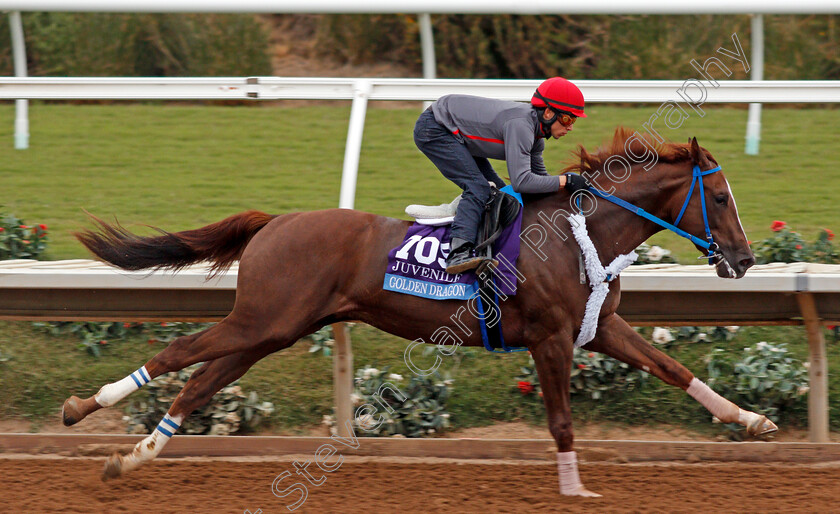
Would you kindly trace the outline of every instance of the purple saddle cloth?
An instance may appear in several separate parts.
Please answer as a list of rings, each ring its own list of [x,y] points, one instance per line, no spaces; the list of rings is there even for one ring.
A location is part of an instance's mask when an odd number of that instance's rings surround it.
[[[405,239],[400,245],[389,252],[387,269],[385,273],[383,289],[431,299],[442,300],[454,299],[461,300],[469,299],[475,294],[479,287],[476,275],[472,271],[453,275],[445,272],[445,261],[449,251],[450,239],[450,225],[436,226],[423,225],[415,222],[408,230]],[[499,261],[499,265],[493,273],[495,282],[500,292],[508,296],[515,295],[517,278],[515,268],[520,250],[520,236],[523,210],[520,210],[516,220],[505,228],[493,245],[493,257]]]

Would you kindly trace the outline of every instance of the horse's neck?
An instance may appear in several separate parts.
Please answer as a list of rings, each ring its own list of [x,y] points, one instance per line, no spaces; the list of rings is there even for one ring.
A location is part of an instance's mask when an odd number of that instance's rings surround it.
[[[596,208],[586,216],[586,225],[588,233],[603,263],[609,263],[617,256],[631,252],[654,234],[662,229],[656,224],[604,199],[597,198]],[[653,215],[661,216],[664,205],[664,195],[655,186],[639,184],[624,184],[615,192],[616,196],[644,209]],[[533,213],[524,220],[523,226],[541,220],[528,218],[541,218],[545,223],[545,214],[555,213],[559,209],[572,213],[576,211],[569,206],[568,195],[561,193],[547,196],[533,202],[532,213],[544,212],[542,216]]]

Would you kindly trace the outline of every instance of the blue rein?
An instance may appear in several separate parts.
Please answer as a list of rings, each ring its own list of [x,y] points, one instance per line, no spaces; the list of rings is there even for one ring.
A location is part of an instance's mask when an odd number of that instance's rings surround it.
[[[674,224],[665,221],[649,213],[643,209],[613,195],[604,192],[590,186],[589,191],[599,197],[607,200],[663,227],[707,250],[708,254],[709,264],[713,264],[713,259],[719,251],[719,247],[714,241],[709,226],[706,207],[703,181],[702,177],[721,170],[720,166],[704,171],[700,171],[699,166],[694,164],[692,182],[687,196],[680,212]],[[676,226],[680,223],[692,196],[696,182],[699,182],[699,189],[706,237],[705,241],[681,229]]]

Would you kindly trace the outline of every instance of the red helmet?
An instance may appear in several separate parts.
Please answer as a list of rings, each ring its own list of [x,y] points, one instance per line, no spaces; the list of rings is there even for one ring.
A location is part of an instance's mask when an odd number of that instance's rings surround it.
[[[570,114],[580,118],[587,117],[584,111],[584,98],[582,93],[576,85],[561,77],[554,77],[546,80],[537,88],[531,100],[531,104],[535,107],[541,108],[550,107],[552,111]]]

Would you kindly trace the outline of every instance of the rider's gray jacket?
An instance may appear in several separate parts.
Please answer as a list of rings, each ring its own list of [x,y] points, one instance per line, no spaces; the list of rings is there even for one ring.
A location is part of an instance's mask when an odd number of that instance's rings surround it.
[[[537,111],[529,104],[465,95],[445,95],[431,105],[436,121],[453,133],[456,138],[466,146],[471,155],[507,161],[508,171],[514,190],[521,193],[545,193],[556,192],[559,188],[559,177],[547,175],[542,155],[545,145],[541,132]]]

